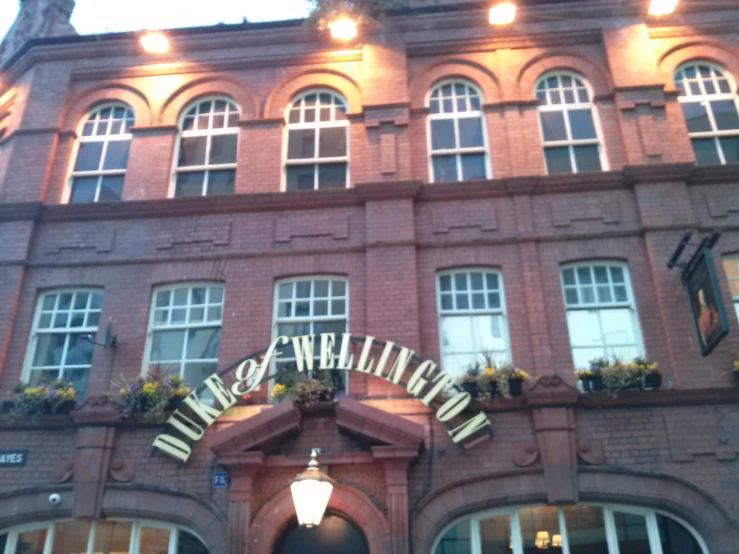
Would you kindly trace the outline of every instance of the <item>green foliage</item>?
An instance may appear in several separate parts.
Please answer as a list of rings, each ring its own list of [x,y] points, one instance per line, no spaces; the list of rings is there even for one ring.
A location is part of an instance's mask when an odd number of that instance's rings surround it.
[[[407,6],[407,0],[308,0],[311,10],[308,20],[310,24],[316,25],[320,28],[325,28],[330,21],[342,16],[352,18],[360,25],[375,24],[383,18],[388,10]]]
[[[176,408],[191,391],[182,378],[177,375],[173,375],[173,368],[166,368],[158,366],[149,369],[146,378],[140,378],[130,384],[122,376],[114,382],[109,396],[120,406],[123,418],[127,418],[136,413],[144,413],[144,419],[157,421],[162,419],[165,412]]]
[[[272,397],[279,401],[285,398],[289,399],[297,404],[310,404],[322,402],[329,402],[333,401],[336,394],[336,389],[330,380],[311,379],[303,380],[284,376],[280,378],[277,383],[273,385],[271,393]]]
[[[56,380],[51,382],[33,386],[22,383],[15,385],[14,390],[3,395],[2,400],[3,411],[8,413],[10,419],[17,419],[23,417],[53,414],[67,414],[77,406],[76,393],[71,382],[66,382],[62,380]]]

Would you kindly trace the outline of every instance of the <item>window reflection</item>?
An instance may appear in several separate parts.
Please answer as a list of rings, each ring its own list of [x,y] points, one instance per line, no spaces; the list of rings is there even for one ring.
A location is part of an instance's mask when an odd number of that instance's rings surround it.
[[[605,525],[603,515],[603,511],[600,507],[578,506],[563,507],[567,531],[570,554],[608,554]]]
[[[524,508],[519,510],[519,519],[523,543],[523,553],[528,554],[537,554],[561,552],[561,535],[558,522],[558,511],[556,507],[534,507],[532,508]]]

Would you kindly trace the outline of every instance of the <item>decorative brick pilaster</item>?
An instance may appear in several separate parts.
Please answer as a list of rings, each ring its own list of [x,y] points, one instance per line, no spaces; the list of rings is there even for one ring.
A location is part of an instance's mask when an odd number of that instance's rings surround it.
[[[253,488],[255,475],[264,464],[266,456],[263,452],[253,451],[233,454],[228,454],[218,457],[218,463],[228,468],[230,481],[229,490],[228,525],[228,554],[247,554],[249,546],[249,530],[252,517]]]

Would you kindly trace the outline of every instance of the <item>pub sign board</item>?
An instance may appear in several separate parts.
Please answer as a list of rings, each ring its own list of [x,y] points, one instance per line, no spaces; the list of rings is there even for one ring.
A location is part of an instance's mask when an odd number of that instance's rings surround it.
[[[28,449],[22,450],[0,450],[0,468],[15,467],[22,467],[26,464],[28,453]]]
[[[729,331],[728,321],[709,248],[703,248],[694,261],[687,269],[684,279],[685,286],[688,293],[692,315],[703,356],[707,356]]]

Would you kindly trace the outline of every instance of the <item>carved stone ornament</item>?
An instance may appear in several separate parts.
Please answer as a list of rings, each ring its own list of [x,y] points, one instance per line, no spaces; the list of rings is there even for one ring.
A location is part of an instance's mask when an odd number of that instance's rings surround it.
[[[577,452],[579,457],[588,464],[597,465],[604,463],[605,459],[605,455],[602,441],[598,440],[580,440],[577,444]]]
[[[54,484],[60,484],[71,480],[74,472],[74,466],[73,459],[59,459],[54,465],[50,474],[50,482]]]
[[[0,45],[0,63],[3,63],[22,47],[28,40],[47,37],[77,35],[76,29],[69,23],[75,4],[75,0],[22,0],[18,16]]]
[[[78,409],[72,412],[72,417],[75,423],[79,424],[96,423],[115,423],[120,417],[120,409],[118,405],[114,403],[110,397],[106,396],[93,396],[86,399]]]
[[[532,440],[522,442],[514,443],[513,448],[513,463],[518,467],[526,467],[535,463],[539,456],[539,451],[536,442]]]
[[[133,459],[116,459],[111,462],[109,470],[110,477],[115,481],[124,483],[129,482],[132,480],[134,473],[134,463]]]

